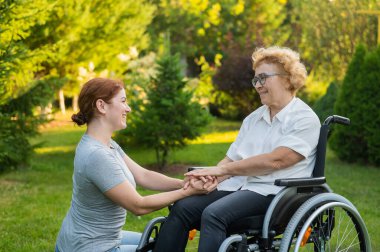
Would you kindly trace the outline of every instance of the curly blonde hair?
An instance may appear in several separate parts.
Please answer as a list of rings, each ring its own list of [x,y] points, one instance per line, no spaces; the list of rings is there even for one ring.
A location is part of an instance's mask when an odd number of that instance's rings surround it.
[[[252,55],[253,65],[253,70],[255,70],[259,65],[264,63],[269,64],[275,64],[280,65],[289,76],[290,90],[293,94],[300,88],[304,85],[307,77],[307,72],[305,66],[300,61],[300,57],[298,53],[288,48],[284,48],[276,46],[265,48],[257,48]]]

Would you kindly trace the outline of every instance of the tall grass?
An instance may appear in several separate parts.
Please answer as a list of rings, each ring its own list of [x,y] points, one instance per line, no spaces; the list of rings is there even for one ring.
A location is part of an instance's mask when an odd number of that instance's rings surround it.
[[[53,251],[56,237],[63,219],[70,205],[72,185],[73,156],[76,145],[85,129],[68,124],[63,125],[65,126],[42,129],[42,135],[32,141],[35,143],[45,141],[44,147],[38,148],[29,169],[10,172],[0,175],[0,251]],[[380,204],[380,187],[378,182],[380,173],[378,168],[347,164],[338,160],[330,151],[327,158],[326,173],[328,182],[334,191],[348,198],[358,209],[366,223],[372,239],[373,251],[380,251],[380,237],[377,232],[379,226],[380,216],[378,208]],[[223,158],[231,142],[236,135],[240,124],[236,122],[229,122],[216,120],[208,129],[200,139],[190,142],[186,148],[173,152],[170,159],[170,163],[196,165],[213,165]],[[167,214],[167,210],[163,209],[154,213],[139,217],[128,213],[125,229],[137,231],[142,231],[145,225],[150,219]],[[154,162],[154,154],[153,150],[137,148],[127,148],[125,151],[140,164],[150,164]],[[188,251],[196,251],[197,239],[188,243]],[[139,192],[144,195],[153,193],[139,188]],[[183,171],[179,170],[175,176],[181,177]]]

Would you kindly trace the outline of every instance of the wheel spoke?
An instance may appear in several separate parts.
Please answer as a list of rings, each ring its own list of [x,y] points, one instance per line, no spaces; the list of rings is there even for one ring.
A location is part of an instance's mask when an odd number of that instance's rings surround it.
[[[299,248],[300,251],[327,251],[340,252],[359,251],[361,242],[357,228],[350,215],[346,210],[340,207],[330,208],[323,212],[315,218],[310,227],[313,229],[310,241],[302,247]],[[298,231],[294,235],[294,239],[297,239],[297,234],[302,236],[301,231],[303,225],[299,225]],[[292,246],[296,246],[295,242]]]
[[[347,221],[347,223],[345,227],[344,233],[342,234],[342,238],[337,249],[339,249],[344,243],[351,233],[352,233],[353,229],[351,226],[350,230],[349,227],[349,225],[353,223],[349,222],[351,221],[351,219],[349,216],[349,221]],[[348,228],[349,230],[349,231],[347,234],[347,232]]]

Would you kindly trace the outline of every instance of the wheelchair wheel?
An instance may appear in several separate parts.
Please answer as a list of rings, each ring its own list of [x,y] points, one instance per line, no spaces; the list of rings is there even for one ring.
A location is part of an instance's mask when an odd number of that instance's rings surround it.
[[[307,201],[299,208],[290,221],[284,233],[279,252],[292,251],[371,251],[369,235],[364,223],[358,212],[351,202],[339,195],[331,193],[324,193],[313,197]]]

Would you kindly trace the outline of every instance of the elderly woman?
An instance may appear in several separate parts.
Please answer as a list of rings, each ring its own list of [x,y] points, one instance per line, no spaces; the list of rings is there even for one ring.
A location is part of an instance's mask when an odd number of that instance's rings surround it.
[[[226,236],[227,227],[238,219],[254,215],[263,215],[274,197],[282,188],[274,185],[274,181],[279,178],[293,178],[310,176],[314,167],[320,124],[319,119],[309,106],[295,96],[297,90],[304,85],[307,75],[305,67],[300,61],[299,54],[287,48],[271,47],[257,49],[252,56],[255,75],[252,81],[253,86],[259,94],[263,106],[255,110],[244,120],[236,140],[232,143],[224,159],[219,162],[217,166],[206,169],[193,171],[185,174],[193,179],[197,179],[201,176],[216,176],[220,183],[216,190],[207,195],[197,196],[192,196],[177,202],[172,209],[161,231],[155,251],[184,251],[186,244],[188,231],[194,228],[200,228],[200,239],[198,251],[207,252],[217,251]]]

